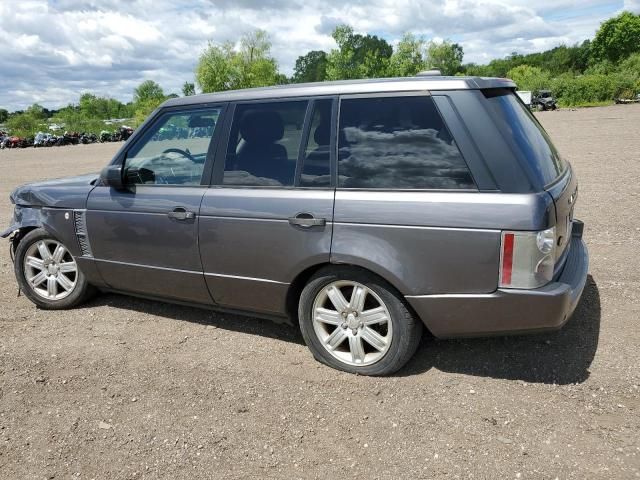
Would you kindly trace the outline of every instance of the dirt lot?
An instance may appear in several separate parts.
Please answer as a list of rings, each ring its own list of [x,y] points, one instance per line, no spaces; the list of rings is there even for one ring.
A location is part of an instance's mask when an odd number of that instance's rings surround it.
[[[591,278],[575,316],[561,332],[539,336],[446,341],[425,338],[415,359],[396,377],[379,379],[342,374],[316,363],[293,328],[264,321],[103,294],[84,308],[65,312],[44,312],[17,295],[11,262],[4,248],[0,255],[0,477],[4,479],[49,478],[380,478],[459,478],[602,479],[640,477],[640,358],[638,321],[640,312],[640,105],[541,113],[540,118],[563,153],[573,164],[580,178],[580,197],[576,215],[584,220],[591,257]],[[118,144],[0,152],[0,219],[8,218],[11,209],[7,197],[13,186],[29,181],[98,170],[111,156]]]

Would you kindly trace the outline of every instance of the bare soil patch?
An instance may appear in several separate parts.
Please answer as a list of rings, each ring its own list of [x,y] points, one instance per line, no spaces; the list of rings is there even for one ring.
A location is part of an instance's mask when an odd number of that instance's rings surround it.
[[[315,362],[294,329],[254,318],[228,315],[114,295],[102,295],[85,307],[65,312],[42,312],[18,294],[7,249],[0,252],[0,478],[97,478],[120,479],[151,478],[457,478],[606,479],[640,477],[640,254],[640,104],[540,113],[539,117],[580,177],[580,195],[576,216],[586,222],[585,235],[591,254],[591,277],[575,316],[560,332],[538,336],[439,341],[425,337],[415,358],[396,376],[377,380],[336,372]],[[20,183],[100,170],[121,144],[0,151],[0,220],[10,215],[9,192]]]

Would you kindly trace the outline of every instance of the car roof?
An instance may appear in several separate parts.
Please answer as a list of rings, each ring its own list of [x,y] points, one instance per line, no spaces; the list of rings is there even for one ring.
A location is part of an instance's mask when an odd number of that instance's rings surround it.
[[[349,80],[295,84],[267,87],[243,89],[181,97],[167,100],[162,106],[176,106],[235,101],[258,100],[262,99],[315,96],[378,93],[387,93],[425,90],[430,92],[437,91],[497,88],[506,88],[515,89],[516,85],[512,80],[504,78],[449,76],[417,76],[413,77],[372,79]]]

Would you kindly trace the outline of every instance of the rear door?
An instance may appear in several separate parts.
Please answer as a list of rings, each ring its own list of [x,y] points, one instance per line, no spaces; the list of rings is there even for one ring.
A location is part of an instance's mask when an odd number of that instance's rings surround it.
[[[334,187],[331,159],[335,150],[335,98],[266,101],[235,104],[232,109],[214,169],[214,185],[205,194],[201,208],[199,236],[200,250],[206,282],[216,303],[224,307],[280,315],[285,313],[285,297],[290,284],[298,274],[311,265],[329,261],[333,223]]]
[[[491,212],[490,218],[495,217],[495,193],[479,193],[477,183],[458,144],[428,92],[400,93],[341,96],[339,112],[337,184],[332,247],[332,262],[360,265],[376,273],[396,287],[404,295],[418,295],[459,293],[487,293],[495,291],[498,281],[500,231],[491,222],[487,228],[487,213],[478,216],[477,212]]]
[[[125,190],[116,190],[107,186],[96,186],[89,196],[86,217],[91,248],[101,275],[109,287],[118,290],[205,304],[212,303],[203,275],[197,240],[199,209],[210,179],[215,143],[224,105],[212,105],[206,107],[175,109],[160,114],[129,148],[122,159]]]

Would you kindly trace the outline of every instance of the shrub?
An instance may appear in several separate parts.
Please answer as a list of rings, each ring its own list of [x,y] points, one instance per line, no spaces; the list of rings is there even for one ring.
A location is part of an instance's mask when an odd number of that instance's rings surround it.
[[[519,90],[524,90],[537,91],[551,88],[551,77],[549,73],[537,67],[532,67],[528,65],[521,65],[510,70],[506,75],[510,78],[517,84]]]

